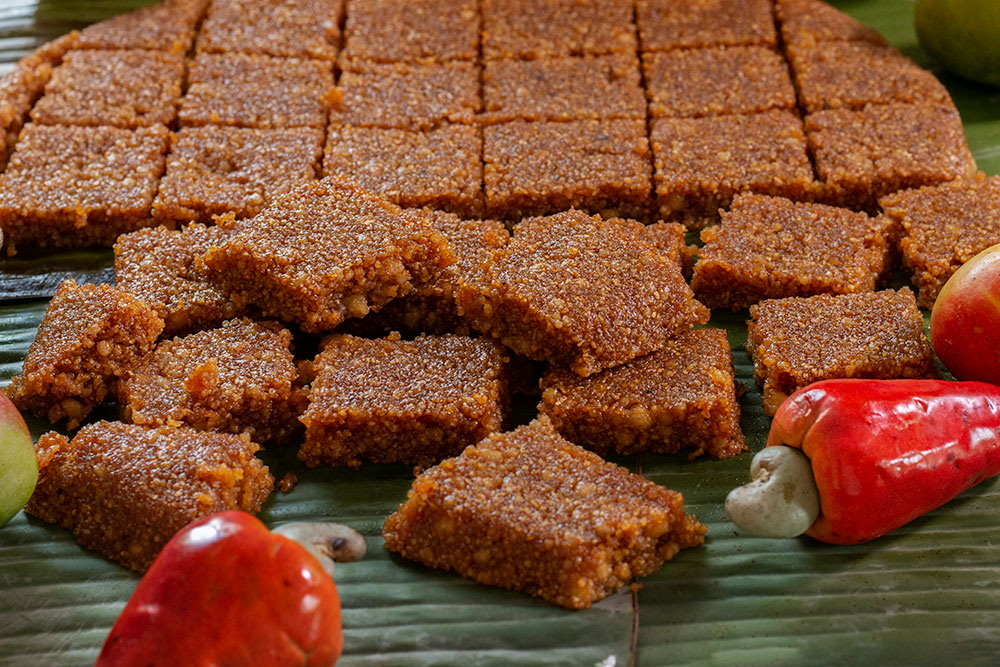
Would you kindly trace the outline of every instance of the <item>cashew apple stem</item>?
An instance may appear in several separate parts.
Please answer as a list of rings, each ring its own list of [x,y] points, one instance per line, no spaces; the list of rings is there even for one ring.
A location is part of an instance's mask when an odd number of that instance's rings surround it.
[[[781,445],[765,447],[751,461],[751,482],[731,491],[726,498],[725,509],[733,523],[744,532],[758,537],[794,537],[802,534],[813,524],[820,512],[820,498],[809,459],[799,450],[788,446]]]
[[[332,578],[336,562],[353,562],[361,559],[366,551],[366,541],[360,533],[345,525],[329,522],[292,522],[277,527],[271,532],[282,535],[299,543],[312,553]]]

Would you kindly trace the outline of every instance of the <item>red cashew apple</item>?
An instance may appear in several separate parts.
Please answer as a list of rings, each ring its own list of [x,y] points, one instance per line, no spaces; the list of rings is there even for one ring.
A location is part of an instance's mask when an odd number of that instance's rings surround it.
[[[0,526],[6,522],[20,511],[32,495],[38,476],[38,469],[36,457],[30,433],[21,415],[4,393],[0,392]]]
[[[959,380],[977,380],[1000,385],[1000,243],[981,252],[960,267],[945,284],[934,303],[930,320],[930,337],[935,351],[946,368]]]

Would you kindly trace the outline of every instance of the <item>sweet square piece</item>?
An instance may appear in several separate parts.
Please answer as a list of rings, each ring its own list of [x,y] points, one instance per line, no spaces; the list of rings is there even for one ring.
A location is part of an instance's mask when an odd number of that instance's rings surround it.
[[[182,125],[197,126],[209,124],[264,128],[305,126],[322,128],[327,124],[328,111],[335,97],[332,64],[328,62],[235,53],[231,54],[200,54],[190,62],[187,93],[182,101],[179,117]]]
[[[511,432],[492,435],[458,455],[418,475],[404,502],[382,527],[386,548],[431,567],[453,571],[481,583],[521,591],[567,608],[586,608],[633,579],[653,573],[682,549],[702,544],[706,528],[685,512],[681,494],[655,484],[563,439],[544,415]]]
[[[731,209],[722,213],[722,224],[702,231],[701,236],[705,244],[700,250],[691,285],[699,300],[711,308],[730,308],[735,312],[763,299],[829,293],[848,293],[873,291],[887,266],[889,228],[884,218],[872,218],[865,214],[819,204],[794,202],[782,198],[746,194],[735,197]]]
[[[341,76],[339,86],[342,99],[331,115],[331,123],[392,128],[430,129],[444,122],[471,124],[481,107],[478,65],[470,61],[426,64],[375,64],[351,63]]]
[[[788,111],[774,110],[754,115],[735,115],[685,119],[660,118],[654,121],[650,132],[656,170],[656,193],[661,216],[666,220],[682,218],[693,226],[694,222],[715,216],[719,208],[728,206],[736,193],[753,192],[806,200],[812,195],[814,186],[813,171],[806,149],[806,140],[799,117]]]
[[[116,287],[131,294],[154,309],[164,321],[163,335],[168,336],[214,326],[237,315],[234,306],[207,278],[205,267],[196,262],[196,258],[208,251],[211,247],[223,244],[236,230],[230,221],[209,227],[199,224],[191,224],[180,230],[171,230],[161,226],[149,228],[119,236],[114,246],[115,259],[114,264]]]
[[[163,172],[169,132],[161,125],[135,130],[107,127],[49,126],[30,124],[23,132],[6,170],[0,177],[0,226],[3,230],[8,254],[14,254],[18,243],[40,247],[83,247],[93,245],[112,245],[119,234],[151,225],[150,210],[159,177]]]
[[[72,531],[80,545],[139,573],[145,570],[170,538],[191,521],[226,509],[257,513],[273,488],[273,479],[265,465],[253,455],[260,447],[245,437],[170,427],[152,428],[118,422],[103,421],[83,427],[71,440],[55,431],[44,434],[36,446],[40,470],[39,481],[25,512],[48,522],[57,523]]]
[[[611,55],[558,58],[525,61],[517,60],[486,61],[483,74],[484,120],[488,122],[507,122],[515,119],[555,121],[620,118],[645,119],[646,111],[638,60],[634,54],[615,54]]]
[[[649,146],[644,121],[622,119],[618,120],[591,120],[567,122],[530,122],[520,121],[484,127],[484,179],[488,215],[512,220],[576,207],[590,212],[642,219],[648,215],[652,190]]]
[[[5,166],[34,103],[41,95],[52,74],[53,61],[40,56],[35,52],[17,62],[11,69],[0,76],[0,129],[3,133],[3,141],[0,145],[0,165]],[[56,61],[61,57],[61,53],[54,57]]]
[[[983,250],[1000,242],[1000,175],[967,182],[958,182],[899,192],[880,199],[879,204],[884,212],[902,232],[900,247],[904,264],[911,273],[914,287],[918,289],[918,301],[922,307],[930,309],[943,285],[960,266]]]
[[[324,174],[328,176],[341,176],[403,207],[428,206],[453,212],[468,217],[477,217],[483,215],[484,205],[482,190],[482,131],[474,125],[446,124],[425,132],[404,129],[359,127],[335,124],[329,127],[323,164]]]
[[[374,62],[421,62],[459,60],[475,61],[479,54],[480,17],[476,0],[420,0],[402,3],[395,0],[348,0],[348,7],[343,56],[347,59]]]
[[[531,59],[573,55],[620,53],[634,54],[637,48],[633,18],[633,3],[629,0],[482,0],[483,27],[482,44],[483,57],[488,60],[506,58]]]
[[[753,45],[775,46],[777,40],[771,0],[666,0],[636,0],[636,14],[640,41],[643,51],[660,51],[672,49],[726,45]]]
[[[42,96],[31,110],[32,121],[43,124],[109,126],[132,128],[172,122],[176,116],[184,73],[183,55],[171,52],[144,50],[75,50],[66,54],[62,64],[55,68]]]
[[[203,258],[211,278],[237,307],[257,306],[264,316],[299,323],[304,331],[317,332],[331,329],[348,317],[360,317],[411,291],[415,285],[425,282],[455,260],[443,236],[382,198],[361,189],[349,182],[330,177],[294,189],[252,219],[241,222],[237,233],[222,245],[211,249]]]
[[[106,285],[76,284],[72,279],[62,282],[47,307],[38,331],[22,365],[21,374],[14,377],[5,392],[18,408],[52,422],[67,419],[67,428],[73,429],[113,390],[119,379],[126,374],[140,357],[152,349],[163,328],[163,321],[151,308],[128,293]]]
[[[316,375],[311,384],[308,407],[300,419],[306,426],[306,437],[298,455],[307,465],[360,466],[363,460],[378,463],[400,462],[425,465],[453,455],[495,431],[501,430],[506,418],[508,398],[507,357],[503,348],[492,341],[458,336],[421,336],[409,342],[393,338],[373,340],[345,335],[332,337],[314,363]]]
[[[728,458],[747,450],[739,422],[740,415],[732,358],[725,331],[718,329],[699,329],[674,337],[660,350],[586,378],[564,369],[552,369],[543,376],[541,412],[549,417],[558,431],[570,441],[604,455],[611,451],[624,455],[640,452],[675,453],[689,448],[693,457],[705,453],[714,458]]]
[[[876,31],[866,26],[858,20],[820,0],[775,0],[775,10],[786,45],[796,47],[813,45],[820,42],[831,41],[863,41],[875,44],[886,45],[888,41]]]
[[[360,319],[350,320],[341,326],[350,327],[349,331],[385,336],[394,330],[414,334],[424,333],[437,334],[451,333],[469,335],[471,331],[468,321],[457,313],[456,295],[463,284],[478,284],[482,279],[482,266],[494,251],[509,243],[510,236],[504,224],[494,220],[464,220],[453,214],[427,209],[409,212],[443,235],[448,242],[456,258],[455,263],[443,269],[440,273],[405,296],[391,301],[378,311]]]
[[[270,202],[296,185],[314,180],[318,177],[324,134],[322,129],[305,127],[268,129],[209,126],[183,128],[172,137],[172,146],[152,212],[155,220],[176,222],[189,221],[210,222],[213,216],[231,212],[238,218],[252,217]]]
[[[749,114],[775,109],[795,109],[796,97],[785,59],[773,49],[756,46],[693,49],[683,49],[643,54],[643,60],[649,105],[649,112],[652,117],[695,117],[728,114]]]
[[[219,53],[240,52],[264,54],[272,56],[310,58],[332,61],[336,59],[341,40],[340,23],[343,12],[343,0],[212,0],[199,32],[197,47],[199,52]]]
[[[493,253],[484,267],[485,276],[479,285],[463,285],[459,294],[459,311],[471,320],[475,327],[528,358],[563,363],[583,377],[662,348],[670,337],[688,330],[694,323],[707,321],[708,311],[695,300],[675,261],[668,260],[659,249],[643,240],[632,224],[588,216],[577,209],[543,218],[528,219],[515,226],[512,242]]]
[[[286,442],[298,431],[297,417],[305,403],[305,394],[299,385],[298,371],[291,351],[292,337],[288,330],[272,322],[255,322],[247,318],[230,320],[215,328],[163,341],[154,350],[139,360],[119,386],[118,399],[123,418],[128,422],[149,426],[186,425],[199,430],[246,434],[257,443]]]
[[[155,49],[183,54],[189,51],[193,43],[196,25],[201,20],[210,0],[167,0],[148,7],[143,7],[88,26],[80,32],[76,47],[81,48],[110,49]]]
[[[870,103],[889,103],[894,102],[952,104],[948,91],[931,73],[921,68],[894,48],[865,42],[830,41],[799,48],[788,47],[788,52],[799,90],[800,99],[807,112],[844,107],[849,108],[860,108]]]
[[[813,382],[835,378],[928,378],[937,376],[932,349],[924,333],[924,320],[911,290],[904,288],[897,292],[892,290],[846,295],[820,295],[804,298],[789,298],[764,301],[750,308],[746,346],[754,365],[754,378],[763,390],[764,413],[770,416],[792,392]]]
[[[958,111],[952,106],[893,104],[868,105],[861,110],[837,109],[820,111],[807,116],[805,122],[809,145],[822,186],[821,195],[828,202],[856,208],[873,209],[879,197],[903,189],[935,184],[973,176],[976,166],[966,141]]]

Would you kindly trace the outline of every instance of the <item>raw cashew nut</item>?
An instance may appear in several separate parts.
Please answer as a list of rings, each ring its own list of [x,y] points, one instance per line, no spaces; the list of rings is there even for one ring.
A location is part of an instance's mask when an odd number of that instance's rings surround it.
[[[271,531],[298,542],[311,552],[320,562],[328,573],[333,576],[336,562],[350,562],[360,560],[366,552],[366,540],[359,532],[345,525],[329,522],[293,522],[279,526]]]
[[[725,509],[733,523],[744,532],[758,537],[795,537],[805,532],[818,517],[820,509],[820,498],[809,460],[800,450],[782,445],[764,448],[753,459],[751,465],[752,482],[731,491],[726,498]]]

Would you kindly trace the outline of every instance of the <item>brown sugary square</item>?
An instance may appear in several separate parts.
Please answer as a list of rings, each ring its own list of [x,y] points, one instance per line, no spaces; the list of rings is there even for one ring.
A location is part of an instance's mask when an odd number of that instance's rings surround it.
[[[347,317],[361,317],[428,280],[455,260],[443,236],[382,198],[345,181],[330,177],[293,189],[253,218],[240,223],[238,232],[222,245],[211,249],[203,258],[212,279],[240,309],[255,305],[264,316],[299,323],[304,331],[317,332],[332,329]]]
[[[732,358],[725,331],[718,329],[699,329],[674,337],[660,350],[586,378],[564,369],[551,369],[542,378],[542,401],[538,409],[551,419],[556,429],[570,441],[604,455],[611,451],[624,455],[640,452],[675,453],[685,449],[693,449],[692,457],[705,453],[714,458],[724,459],[747,450],[739,422],[740,414]]]
[[[882,35],[845,13],[820,0],[776,0],[775,9],[785,43],[790,46],[806,46],[828,41],[862,41],[886,46],[887,42]]]
[[[775,109],[795,109],[796,97],[785,59],[773,49],[756,46],[737,46],[693,49],[681,49],[664,52],[644,53],[643,61],[651,117],[695,117],[728,114],[749,114]]]
[[[931,308],[940,290],[951,275],[964,263],[983,250],[1000,242],[1000,175],[965,183],[957,182],[894,193],[879,200],[879,204],[885,214],[902,232],[900,247],[904,264],[911,273],[913,285],[919,290],[918,301],[922,307]]]
[[[323,129],[305,127],[269,129],[210,126],[183,128],[172,136],[172,147],[152,210],[153,217],[159,221],[191,221],[210,222],[213,216],[231,212],[239,218],[251,217],[276,198],[296,185],[314,180],[318,177],[324,137]]]
[[[777,41],[771,0],[653,0],[636,0],[636,13],[640,43],[643,51],[661,51],[679,48],[692,48],[721,45],[752,45],[775,46]]]
[[[330,125],[322,168],[326,176],[342,176],[404,208],[428,206],[470,217],[482,216],[484,208],[482,189],[482,133],[477,126],[447,123],[425,132],[406,129],[355,127],[350,125]]]
[[[28,118],[32,106],[42,93],[52,74],[53,66],[52,62],[35,54],[31,54],[17,62],[12,69],[0,76],[0,128],[3,132],[3,141],[0,145],[0,167],[5,167],[10,154],[14,147],[21,130]]]
[[[539,60],[498,60],[486,62],[483,73],[484,114],[479,118],[487,122],[507,122],[515,119],[556,121],[618,118],[645,119],[646,107],[637,57],[633,54],[612,54],[603,56],[568,57]]]
[[[5,392],[17,407],[51,422],[67,419],[67,428],[73,429],[113,390],[120,378],[127,374],[138,359],[152,349],[163,328],[163,321],[150,307],[124,291],[106,285],[76,284],[72,279],[62,282],[47,307],[37,334],[22,365],[21,374],[14,377]]]
[[[114,246],[115,259],[114,266],[116,287],[133,295],[154,309],[164,321],[163,335],[168,336],[214,326],[237,315],[232,303],[207,279],[206,268],[195,260],[214,246],[223,244],[235,231],[235,226],[223,220],[223,224],[208,227],[195,223],[178,230],[171,230],[164,227],[154,227],[119,236]]]
[[[190,61],[187,92],[182,101],[179,117],[182,125],[195,126],[210,124],[265,128],[293,127],[297,126],[324,127],[327,122],[328,111],[335,98],[332,63],[325,61],[281,58],[252,54],[212,54],[202,53]]]
[[[831,295],[767,300],[751,307],[746,346],[754,365],[754,378],[763,390],[764,414],[773,415],[785,398],[795,390],[817,381],[836,378],[920,378],[937,377],[932,349],[924,333],[924,320],[910,289],[903,288],[898,291],[889,290],[859,294]]]
[[[894,102],[952,104],[948,91],[931,73],[921,68],[894,48],[866,42],[831,41],[800,47],[791,47],[787,49],[798,86],[800,99],[807,112],[844,107],[859,108],[871,103],[889,103]]]
[[[42,96],[31,110],[32,121],[43,124],[109,126],[132,128],[171,123],[176,116],[184,73],[184,57],[178,53],[146,50],[75,50],[67,53],[61,65],[55,68]]]
[[[364,461],[379,463],[401,462],[425,465],[455,454],[493,432],[501,430],[506,419],[508,396],[508,357],[501,346],[485,338],[475,339],[459,336],[421,336],[409,342],[393,338],[371,340],[342,334],[331,338],[315,362],[316,377],[310,385],[309,404],[301,419],[306,426],[306,438],[297,456],[309,466],[332,465],[357,467]]]
[[[348,59],[375,62],[420,62],[460,60],[476,61],[479,53],[480,14],[475,0],[421,0],[405,2],[394,0],[348,0],[348,7],[343,56]]]
[[[611,53],[636,53],[637,47],[633,17],[633,3],[629,0],[483,0],[481,4],[483,17],[482,38],[482,52],[485,60],[508,58],[531,59],[573,55],[597,55]]]
[[[806,149],[806,140],[800,119],[790,111],[773,110],[755,115],[734,115],[679,119],[663,118],[654,120],[651,131],[651,141],[655,162],[656,193],[661,216],[665,219],[683,218],[688,221],[713,217],[719,208],[728,206],[734,195],[745,191],[802,199],[810,199],[814,188],[813,170]]]
[[[894,104],[870,105],[860,110],[838,109],[820,111],[807,115],[805,122],[809,145],[822,186],[821,196],[828,202],[856,208],[873,209],[879,197],[903,189],[935,184],[973,176],[977,168],[966,141],[958,111],[952,106]]]
[[[629,582],[630,578],[650,575],[682,549],[702,544],[706,528],[685,512],[681,494],[655,484],[562,438],[544,415],[511,432],[492,435],[453,458],[421,473],[415,480],[404,503],[385,521],[383,532],[386,548],[430,567],[453,571],[481,583],[521,591],[567,608],[585,608]]]
[[[450,333],[469,335],[471,331],[468,321],[458,314],[456,297],[461,285],[482,282],[482,264],[489,259],[493,251],[503,247],[509,242],[510,235],[502,222],[491,220],[464,220],[453,214],[427,209],[408,212],[442,234],[449,244],[456,258],[456,262],[445,268],[436,276],[424,284],[416,286],[412,292],[403,297],[392,300],[377,312],[360,319],[349,320],[343,325],[353,332],[382,335],[395,331],[416,334],[422,333],[439,334]]]
[[[299,384],[298,371],[291,351],[292,335],[288,330],[272,322],[257,323],[247,318],[227,320],[219,327],[164,341],[137,362],[119,387],[118,400],[124,421],[149,426],[186,425],[199,430],[246,434],[257,443],[286,442],[299,430],[297,418],[304,404],[305,395]]]
[[[199,31],[197,47],[199,52],[219,53],[236,52],[258,53],[272,56],[310,58],[332,61],[336,59],[341,40],[340,23],[343,13],[343,0],[213,0]]]
[[[196,25],[205,13],[209,0],[167,0],[149,7],[143,7],[88,26],[81,31],[77,43],[77,48],[114,49],[151,49],[168,51],[183,54],[189,51],[193,43]]]
[[[662,348],[670,337],[688,330],[695,323],[707,321],[708,311],[696,300],[681,274],[678,264],[642,238],[631,223],[590,217],[577,209],[543,218],[528,219],[515,226],[513,240],[504,248],[494,251],[484,267],[485,275],[477,284],[461,285],[458,311],[470,319],[475,327],[528,358],[563,363],[583,377]]]
[[[746,194],[735,197],[731,209],[722,213],[722,225],[702,230],[701,237],[705,244],[700,250],[691,285],[699,300],[711,308],[729,308],[736,312],[763,299],[830,293],[849,293],[873,291],[887,266],[889,229],[885,220],[849,210],[811,203],[798,203],[782,198]]]
[[[341,76],[338,88],[343,98],[331,114],[331,123],[392,128],[430,129],[446,122],[471,124],[481,107],[478,64],[470,62],[458,62],[415,64],[373,64],[356,62],[349,64]]]
[[[43,435],[36,446],[40,469],[39,482],[25,511],[47,522],[56,523],[72,531],[80,545],[137,572],[143,572],[173,535],[193,520],[228,509],[257,513],[273,488],[273,476],[254,454],[260,447],[245,437],[226,434],[200,432],[187,428],[151,428],[118,422],[101,421],[84,427],[71,439],[52,431]]]
[[[649,214],[652,187],[649,145],[644,121],[622,119],[618,120],[590,120],[566,122],[530,122],[520,121],[484,127],[484,180],[488,215],[498,218],[514,219],[568,209],[574,207],[597,213],[643,219]]]
[[[43,247],[83,247],[93,245],[112,245],[119,234],[151,225],[150,211],[158,180],[163,171],[169,133],[162,125],[135,130],[107,127],[50,126],[30,124],[23,131],[6,170],[0,177],[0,225],[4,233],[8,254],[15,254],[15,243]]]

